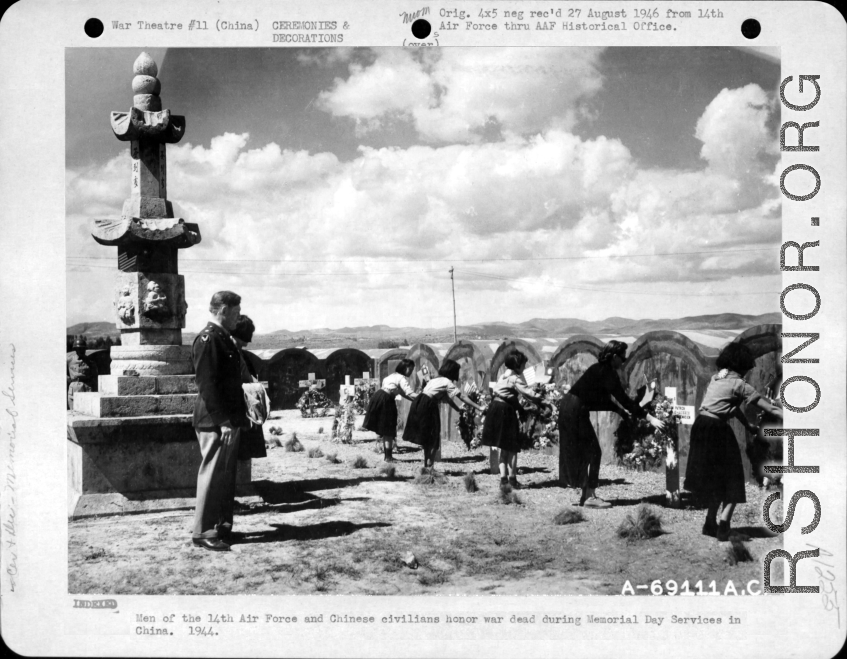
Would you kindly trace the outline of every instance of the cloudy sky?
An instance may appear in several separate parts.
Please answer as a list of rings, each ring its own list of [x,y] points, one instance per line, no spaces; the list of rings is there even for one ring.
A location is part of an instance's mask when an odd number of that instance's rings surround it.
[[[185,275],[189,331],[202,327],[211,293],[227,288],[243,295],[243,310],[256,320],[258,331],[370,325],[444,327],[452,324],[449,266],[454,266],[458,323],[561,317],[600,319],[611,316],[666,318],[720,312],[761,313],[778,311],[781,217],[777,167],[779,61],[754,52],[719,48],[588,48],[278,49],[155,49],[164,107],[187,118],[186,138],[168,148],[168,194],[180,217],[199,224],[203,243],[180,253],[180,272]],[[140,49],[70,49],[66,50],[67,323],[113,319],[112,292],[118,250],[99,245],[89,236],[88,218],[118,217],[130,183],[128,145],[111,135],[108,112],[132,106],[132,65]]]

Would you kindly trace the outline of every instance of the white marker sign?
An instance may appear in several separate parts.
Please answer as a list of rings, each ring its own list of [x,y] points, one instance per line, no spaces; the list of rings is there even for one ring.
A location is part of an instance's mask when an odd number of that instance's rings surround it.
[[[676,405],[677,399],[677,387],[665,387],[664,392],[664,396],[670,400],[673,405]]]
[[[678,405],[674,405],[674,413],[680,417],[680,423],[687,425],[693,425],[695,414],[695,406]]]

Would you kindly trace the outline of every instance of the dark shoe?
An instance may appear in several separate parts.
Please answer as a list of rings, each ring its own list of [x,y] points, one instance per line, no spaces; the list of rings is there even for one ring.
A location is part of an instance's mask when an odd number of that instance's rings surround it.
[[[725,542],[729,541],[730,531],[729,523],[725,521],[720,521],[718,524],[716,535],[717,540],[721,542]]]
[[[716,537],[717,535],[718,526],[716,521],[707,519],[703,526],[702,530],[702,534],[706,536],[712,537]]]
[[[517,481],[516,477],[513,477],[508,479],[509,484],[511,485],[512,489],[518,490],[522,488],[521,484]]]
[[[210,551],[230,551],[231,547],[217,538],[193,538],[192,541],[194,545],[198,546]]]
[[[503,486],[508,485],[509,483],[509,479],[506,477],[501,477],[500,480],[500,485]]]

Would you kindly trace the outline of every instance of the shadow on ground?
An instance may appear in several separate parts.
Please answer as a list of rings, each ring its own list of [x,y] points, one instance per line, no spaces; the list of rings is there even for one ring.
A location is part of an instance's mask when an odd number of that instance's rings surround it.
[[[259,532],[241,533],[232,533],[232,544],[248,544],[278,542],[293,540],[298,541],[318,540],[330,538],[346,536],[363,529],[388,527],[392,524],[379,522],[358,524],[347,521],[332,521],[311,525],[298,526],[283,524],[272,524],[273,529]]]

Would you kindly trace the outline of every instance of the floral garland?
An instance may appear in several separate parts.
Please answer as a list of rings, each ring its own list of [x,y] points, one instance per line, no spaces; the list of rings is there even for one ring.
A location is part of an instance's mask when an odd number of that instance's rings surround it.
[[[349,397],[344,401],[340,401],[336,408],[331,435],[331,442],[347,444],[352,443],[352,433],[354,428],[355,422],[354,398]]]
[[[678,450],[678,427],[680,416],[674,413],[673,401],[657,393],[651,402],[646,406],[646,410],[657,419],[665,422],[666,427],[665,431],[656,430],[646,419],[629,417],[623,419],[615,432],[616,440],[616,454],[620,463],[624,466],[638,470],[652,469],[662,465],[669,447]]]
[[[302,417],[306,418],[317,417],[321,417],[329,415],[332,403],[323,393],[316,389],[308,389],[300,398],[295,405],[296,409],[300,409]]]
[[[526,419],[523,423],[524,429],[527,439],[528,446],[537,450],[559,444],[558,421],[558,407],[563,394],[553,383],[544,385],[538,383],[533,387],[536,392],[548,406],[540,406],[521,396],[518,400],[525,411]]]
[[[456,423],[461,437],[469,451],[481,446],[481,440],[484,417],[492,398],[483,394],[480,391],[476,390],[466,394],[469,399],[479,406],[483,407],[483,412],[479,413],[473,408],[466,406],[459,412],[459,417]]]
[[[366,384],[355,385],[355,389],[356,393],[353,404],[355,414],[361,415],[366,413],[372,395],[377,391],[378,387],[376,381]]]

